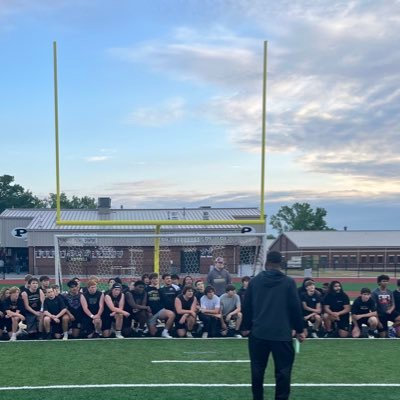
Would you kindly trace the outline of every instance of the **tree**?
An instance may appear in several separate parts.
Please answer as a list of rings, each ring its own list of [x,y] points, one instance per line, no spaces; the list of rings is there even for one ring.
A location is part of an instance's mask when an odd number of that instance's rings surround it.
[[[301,231],[328,230],[334,230],[327,226],[325,219],[327,212],[324,208],[317,207],[314,212],[309,203],[296,203],[291,206],[282,206],[276,214],[271,216],[270,223],[271,226],[280,233],[287,231],[297,230]]]
[[[95,198],[93,198],[86,196],[80,197],[74,196],[73,195],[71,201],[63,191],[60,195],[60,204],[61,208],[66,209],[93,209],[97,208],[96,202]],[[51,208],[56,208],[56,194],[50,192],[49,198],[47,201],[47,206]]]
[[[17,184],[13,184],[14,180],[14,177],[10,175],[4,175],[0,177],[0,212],[1,212],[8,208],[36,208],[45,207],[46,203],[42,200],[32,194],[29,190],[25,190],[22,186]]]

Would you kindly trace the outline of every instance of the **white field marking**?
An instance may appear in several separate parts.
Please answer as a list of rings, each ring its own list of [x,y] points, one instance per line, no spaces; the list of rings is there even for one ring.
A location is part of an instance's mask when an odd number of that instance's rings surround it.
[[[0,387],[0,391],[32,390],[61,389],[81,389],[104,388],[149,388],[172,387],[204,387],[206,384],[184,383],[162,384],[154,384],[146,383],[144,384],[99,384],[77,385],[60,385],[38,386],[20,386]],[[291,387],[355,387],[354,383],[293,383]],[[356,387],[400,387],[400,383],[357,383]],[[206,387],[227,387],[231,388],[238,387],[250,387],[250,384],[213,384],[207,383]],[[264,384],[264,387],[274,387],[276,384]]]
[[[251,361],[249,360],[153,360],[150,362],[155,363],[248,363]]]
[[[183,354],[215,354],[218,352],[214,351],[189,351],[191,352],[185,351],[187,352],[183,352]]]

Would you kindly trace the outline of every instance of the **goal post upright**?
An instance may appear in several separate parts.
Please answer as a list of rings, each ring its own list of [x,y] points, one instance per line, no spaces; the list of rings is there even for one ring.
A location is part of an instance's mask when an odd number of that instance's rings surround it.
[[[223,225],[227,226],[238,225],[265,225],[266,221],[265,214],[265,180],[266,136],[266,112],[267,80],[267,48],[268,42],[264,41],[263,86],[262,115],[261,161],[261,176],[260,199],[260,213],[259,218],[253,219],[229,220],[129,220],[66,220],[62,218],[61,201],[60,166],[59,150],[58,97],[57,56],[57,45],[54,40],[53,44],[54,80],[54,99],[55,121],[55,148],[56,170],[56,226],[63,226],[133,226],[150,225],[154,226],[156,235],[160,233],[162,226],[192,226],[196,225],[200,226]],[[159,250],[159,240],[156,236],[155,241],[154,266],[156,272],[159,272],[160,253]]]

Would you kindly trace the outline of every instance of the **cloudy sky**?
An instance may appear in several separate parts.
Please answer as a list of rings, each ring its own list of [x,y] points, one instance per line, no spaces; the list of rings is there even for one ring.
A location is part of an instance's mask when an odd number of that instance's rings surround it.
[[[259,206],[263,41],[268,39],[266,210],[270,216],[282,206],[304,201],[328,210],[328,225],[339,229],[400,229],[400,137],[400,0],[375,1],[259,0],[108,0],[0,0],[0,137],[1,141],[0,174],[12,174],[17,182],[42,197],[55,190],[53,71],[52,41],[57,40],[58,53],[61,189],[69,195],[111,196],[114,207],[126,207]]]

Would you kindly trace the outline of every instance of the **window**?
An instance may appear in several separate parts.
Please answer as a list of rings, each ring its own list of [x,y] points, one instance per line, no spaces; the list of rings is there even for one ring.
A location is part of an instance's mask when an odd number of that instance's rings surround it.
[[[383,255],[377,255],[377,263],[381,264],[383,263],[383,259],[384,259]]]
[[[369,262],[370,264],[374,264],[375,262],[375,255],[370,255],[369,258]]]
[[[388,255],[388,263],[393,264],[395,263],[395,256],[393,255]]]

